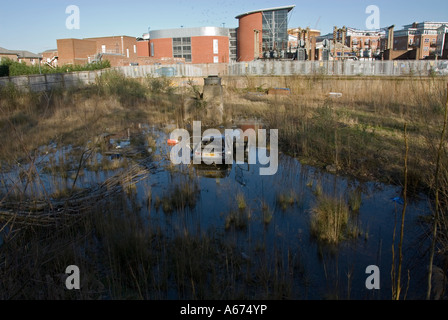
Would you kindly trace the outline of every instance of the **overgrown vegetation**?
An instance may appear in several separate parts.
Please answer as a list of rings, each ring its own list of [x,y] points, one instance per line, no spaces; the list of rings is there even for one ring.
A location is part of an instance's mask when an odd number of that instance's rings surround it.
[[[362,233],[355,224],[351,222],[350,212],[349,207],[343,198],[334,197],[326,195],[323,195],[318,197],[316,206],[312,209],[311,226],[311,233],[315,238],[324,243],[335,245],[339,244],[342,241],[348,239],[358,238]]]
[[[19,76],[24,75],[47,74],[66,73],[70,72],[85,71],[89,71],[105,69],[112,67],[108,60],[98,62],[90,63],[83,65],[67,65],[55,67],[51,67],[45,64],[28,65],[24,62],[14,61],[8,58],[3,58],[5,59],[1,59],[0,68],[0,77],[5,76]]]
[[[192,232],[183,227],[170,238],[151,218],[138,215],[140,204],[135,202],[136,186],[133,179],[122,179],[97,190],[115,190],[112,197],[104,197],[103,193],[86,194],[72,186],[64,186],[47,196],[43,189],[38,196],[52,198],[58,206],[49,214],[42,214],[48,202],[29,198],[21,189],[10,195],[0,194],[0,202],[13,195],[14,206],[9,206],[7,214],[0,215],[0,230],[3,242],[0,246],[0,298],[5,299],[121,299],[155,299],[178,298],[184,299],[295,298],[306,297],[307,282],[299,254],[268,248],[263,238],[250,243],[255,249],[249,253],[240,251],[235,234],[249,232],[252,223],[261,223],[267,230],[277,213],[261,198],[260,209],[253,208],[242,192],[229,199],[234,208],[223,213],[225,235],[221,235],[216,230]],[[408,80],[386,79],[336,79],[323,77],[312,78],[285,77],[285,86],[290,87],[293,95],[284,97],[264,95],[264,81],[253,77],[244,90],[228,85],[225,107],[233,112],[233,119],[252,118],[262,119],[266,127],[279,129],[280,151],[298,157],[304,164],[311,164],[334,173],[350,175],[362,180],[377,180],[400,185],[404,182],[403,167],[404,142],[403,124],[407,123],[407,141],[409,145],[406,186],[411,199],[421,191],[437,195],[437,220],[427,219],[427,229],[438,231],[435,245],[436,263],[448,252],[448,234],[446,210],[448,197],[446,145],[440,142],[446,96],[445,82],[437,78]],[[91,148],[106,148],[101,141],[92,141],[92,137],[100,137],[145,123],[184,127],[187,111],[193,109],[198,121],[204,108],[197,87],[185,89],[175,88],[168,78],[128,79],[119,72],[109,71],[98,77],[96,83],[87,87],[47,92],[21,92],[11,84],[0,88],[0,130],[5,143],[0,145],[0,159],[3,170],[20,165],[20,176],[28,190],[40,185],[39,176],[33,169],[38,153],[43,153],[42,146],[71,146],[76,152],[71,156],[78,161],[68,162],[65,153],[50,157],[46,173],[58,176],[78,177],[82,175],[81,165],[94,171],[97,167],[106,170],[127,169],[132,166],[131,161],[102,160],[88,156]],[[355,189],[343,197],[328,196],[319,182],[308,185],[317,199],[311,217],[311,233],[318,241],[336,246],[343,240],[356,238],[364,233],[350,220],[357,217],[363,200],[361,189]],[[148,205],[152,204],[169,219],[189,219],[190,210],[196,206],[198,187],[193,180],[187,179],[175,183],[162,194],[154,196],[149,186],[146,194]],[[62,271],[70,264],[77,264],[86,276],[81,291],[64,291]],[[285,192],[277,194],[273,202],[282,212],[295,209],[302,201],[295,189],[283,186]],[[343,93],[342,98],[334,99],[327,96],[329,90]],[[146,142],[154,149],[156,142],[150,139]],[[69,214],[74,207],[77,214]]]
[[[152,79],[152,86],[148,82],[131,79],[126,79],[124,75],[116,71],[109,71],[98,77],[95,84],[79,89],[59,89],[48,92],[22,92],[12,84],[0,87],[0,128],[4,141],[12,141],[0,145],[0,159],[9,163],[15,163],[21,158],[26,158],[40,147],[52,143],[63,146],[68,145],[85,147],[87,142],[93,137],[109,132],[119,131],[143,123],[159,124],[174,121],[181,121],[182,109],[182,96],[174,94],[164,78]],[[151,90],[157,80],[160,84],[156,91]]]
[[[305,164],[326,168],[330,171],[353,176],[362,180],[378,180],[386,183],[401,184],[403,180],[402,162],[403,138],[403,123],[408,122],[409,144],[409,189],[411,193],[429,189],[433,179],[434,148],[442,124],[444,99],[446,95],[445,82],[443,78],[407,79],[371,78],[363,79],[322,77],[324,78],[286,77],[276,81],[283,82],[293,93],[289,96],[258,95],[256,100],[247,97],[246,91],[254,92],[260,85],[269,86],[264,78],[254,77],[248,83],[253,89],[240,89],[233,87],[227,101],[229,107],[234,106],[234,118],[261,118],[267,127],[279,129],[279,142],[281,151],[298,158]],[[329,96],[329,92],[341,92],[343,97],[333,98]]]
[[[247,95],[247,92],[258,92],[259,86],[269,87],[269,79],[253,77],[246,82],[250,89],[239,89],[234,86],[228,102],[238,117],[261,118],[268,127],[279,129],[279,144],[282,151],[299,159],[302,163],[319,167],[332,173],[355,177],[362,181],[377,181],[402,186],[406,185],[405,191],[409,201],[418,198],[421,193],[428,195],[433,201],[433,211],[425,226],[429,235],[435,235],[431,250],[435,255],[436,264],[447,270],[448,242],[448,217],[446,213],[448,208],[448,173],[447,144],[442,142],[446,128],[447,79],[439,77],[385,78],[286,77],[275,79],[293,92],[291,96]],[[313,223],[316,235],[325,241],[336,243],[342,236],[346,223],[346,210],[336,202],[324,198],[316,205]],[[355,190],[348,198],[349,208],[354,214],[360,209],[362,198]],[[330,97],[329,92],[340,92],[341,98]],[[314,194],[319,197],[323,194],[316,185]],[[431,276],[428,276],[428,298],[431,290]],[[406,171],[402,167],[406,152]]]

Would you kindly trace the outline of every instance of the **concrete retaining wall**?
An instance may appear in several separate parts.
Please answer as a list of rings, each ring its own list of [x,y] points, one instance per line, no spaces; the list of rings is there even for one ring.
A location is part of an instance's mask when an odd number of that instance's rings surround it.
[[[422,76],[437,75],[440,69],[448,74],[448,61],[442,61],[297,61],[269,61],[257,60],[259,61],[224,64],[213,64],[191,65],[186,64],[164,65],[130,66],[112,68],[125,74],[126,77],[135,78],[143,78],[149,76],[157,77],[162,76],[177,78],[195,78],[206,77],[210,75],[229,76],[275,76],[308,75],[351,76],[390,76],[394,77],[405,76]],[[95,82],[95,78],[108,70],[98,70],[80,72],[57,74],[33,75],[9,77],[0,77],[0,86],[12,83],[23,90],[40,91],[50,90],[59,87],[66,88],[91,84]]]

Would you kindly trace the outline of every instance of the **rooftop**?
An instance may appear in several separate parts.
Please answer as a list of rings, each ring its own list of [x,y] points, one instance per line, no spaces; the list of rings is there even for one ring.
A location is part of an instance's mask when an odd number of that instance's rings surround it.
[[[8,54],[12,55],[17,54],[15,53],[10,50],[0,47],[0,54]]]
[[[36,59],[41,58],[41,56],[37,54],[24,50],[11,50],[0,47],[0,54],[4,54],[17,55],[19,59],[20,58],[31,58]]]
[[[405,25],[402,27],[405,29],[411,29],[415,28],[420,29],[436,29],[443,25],[448,25],[448,22],[437,22],[429,21],[425,21],[423,22],[415,22],[411,24]]]
[[[272,11],[285,10],[285,8],[289,12],[296,7],[294,6],[296,5],[292,5],[288,6],[284,6],[271,8],[257,10],[244,13],[239,15],[234,18],[239,19],[247,15],[253,14],[255,13]]]
[[[220,27],[196,27],[192,28],[179,28],[173,29],[153,30],[149,32],[151,40],[152,39],[170,38],[183,37],[209,36],[229,36],[229,29]]]

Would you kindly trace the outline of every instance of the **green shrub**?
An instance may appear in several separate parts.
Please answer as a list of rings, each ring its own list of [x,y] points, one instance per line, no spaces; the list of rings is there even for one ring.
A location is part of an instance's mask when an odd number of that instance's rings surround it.
[[[38,65],[28,65],[24,62],[18,62],[7,58],[2,60],[0,66],[0,76],[16,76],[38,74],[44,74],[63,73],[70,72],[89,71],[105,69],[111,67],[110,61],[102,61],[88,64],[84,65],[66,65],[54,68],[48,67],[50,66],[44,64]]]

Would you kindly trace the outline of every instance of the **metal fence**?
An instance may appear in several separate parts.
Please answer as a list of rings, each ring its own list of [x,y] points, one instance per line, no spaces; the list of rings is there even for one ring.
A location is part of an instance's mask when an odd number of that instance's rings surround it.
[[[230,64],[226,75],[233,76],[246,76],[250,75],[257,76],[262,76],[270,75],[274,76],[287,75],[325,75],[348,76],[425,76],[443,74],[448,70],[447,61],[354,61],[350,60],[344,61],[268,61],[259,60],[251,62]]]
[[[161,76],[193,78],[206,77],[210,75],[231,76],[276,76],[309,75],[350,76],[413,76],[448,75],[448,60],[439,61],[321,61],[259,61],[224,64],[213,64],[191,65],[186,64],[131,66],[112,68],[131,78],[143,78],[149,76],[157,77]],[[108,70],[98,70],[58,74],[31,75],[0,78],[0,86],[12,83],[18,87],[33,91],[44,91],[59,87],[67,88],[69,87],[87,85],[95,82],[97,77]]]
[[[4,86],[10,83],[14,84],[19,89],[34,91],[48,91],[57,88],[67,88],[95,83],[97,77],[109,70],[105,69],[103,70],[89,71],[66,73],[30,75],[6,77],[0,77],[0,86]],[[137,66],[118,67],[112,68],[122,73],[127,77],[132,78],[143,78],[147,76],[160,77],[160,76],[173,77],[202,77],[205,73],[203,68],[192,65],[179,65],[164,66],[159,65]]]
[[[119,67],[113,68],[124,73],[126,77],[135,78],[143,78],[148,76],[152,76],[157,77],[157,76],[178,77],[200,77],[204,76],[203,68],[199,65],[175,64],[177,65],[151,65],[133,66]]]

